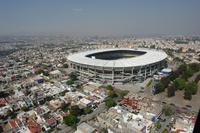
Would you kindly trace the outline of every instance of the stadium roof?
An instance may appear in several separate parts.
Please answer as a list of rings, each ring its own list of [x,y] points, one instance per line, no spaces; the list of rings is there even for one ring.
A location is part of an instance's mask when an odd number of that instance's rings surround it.
[[[72,63],[73,62],[77,63],[91,66],[108,67],[133,67],[142,66],[150,64],[156,63],[163,60],[167,58],[167,54],[165,52],[156,50],[142,49],[135,49],[121,48],[117,48],[115,49],[101,49],[93,50],[77,53],[72,54],[68,56],[68,61],[69,59]],[[107,60],[97,59],[86,57],[87,55],[92,54],[99,52],[115,51],[116,50],[127,50],[140,51],[147,52],[144,54],[136,57],[123,59],[113,60]]]

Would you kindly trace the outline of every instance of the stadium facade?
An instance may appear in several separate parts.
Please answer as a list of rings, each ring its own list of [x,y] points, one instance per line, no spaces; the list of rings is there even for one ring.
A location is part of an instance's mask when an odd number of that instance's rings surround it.
[[[155,73],[168,66],[166,61],[167,55],[165,52],[156,50],[142,49],[136,49],[118,48],[116,49],[103,49],[93,50],[71,54],[68,57],[69,66],[79,73],[78,74],[81,78],[103,83],[120,83],[133,82],[142,81],[149,77],[153,76]]]

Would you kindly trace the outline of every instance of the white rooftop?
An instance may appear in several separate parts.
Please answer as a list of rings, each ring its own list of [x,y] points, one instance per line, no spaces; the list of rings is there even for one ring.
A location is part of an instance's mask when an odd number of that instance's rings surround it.
[[[100,49],[83,52],[72,54],[68,56],[68,60],[69,60],[76,63],[92,66],[107,67],[130,67],[143,66],[149,64],[155,63],[163,60],[167,58],[167,54],[165,52],[156,50],[142,49],[132,49],[122,48],[119,48],[115,49]],[[87,57],[86,56],[90,54],[93,54],[99,52],[115,51],[116,50],[129,50],[146,52],[145,54],[135,57],[131,58],[114,60],[109,60],[95,59]]]

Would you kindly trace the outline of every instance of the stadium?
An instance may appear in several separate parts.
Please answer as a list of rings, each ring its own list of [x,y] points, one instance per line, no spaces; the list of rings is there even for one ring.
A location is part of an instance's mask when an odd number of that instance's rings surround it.
[[[167,55],[165,52],[161,51],[145,49],[133,49],[121,48],[117,48],[115,49],[103,49],[93,50],[82,52],[71,54],[67,57],[68,61],[70,67],[76,71],[79,75],[80,78],[90,80],[97,82],[106,83],[120,83],[133,82],[142,81],[158,72],[162,69],[168,66],[166,61]]]

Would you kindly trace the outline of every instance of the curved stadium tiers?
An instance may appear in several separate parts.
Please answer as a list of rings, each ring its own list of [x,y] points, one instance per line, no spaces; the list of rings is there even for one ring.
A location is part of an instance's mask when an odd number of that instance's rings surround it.
[[[145,49],[134,49],[118,48],[116,49],[100,49],[77,53],[69,55],[68,58],[69,66],[79,73],[78,74],[81,78],[90,80],[97,81],[104,83],[122,83],[131,82],[142,81],[147,78],[152,76],[157,72],[166,67],[167,67],[167,63],[166,61],[167,55],[165,52],[161,51]]]

